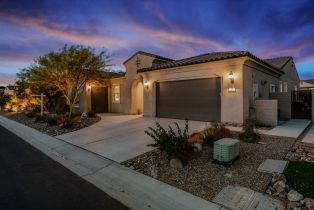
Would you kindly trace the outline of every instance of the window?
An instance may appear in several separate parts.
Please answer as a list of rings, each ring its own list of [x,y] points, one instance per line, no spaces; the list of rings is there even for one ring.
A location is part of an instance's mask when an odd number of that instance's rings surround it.
[[[279,81],[279,91],[280,93],[283,92],[283,85],[282,81]]]
[[[283,90],[284,92],[288,92],[288,86],[287,82],[284,82],[284,86]]]
[[[275,93],[276,91],[276,85],[272,84],[270,84],[270,93]]]
[[[112,87],[113,97],[113,103],[120,103],[120,85],[115,85]]]

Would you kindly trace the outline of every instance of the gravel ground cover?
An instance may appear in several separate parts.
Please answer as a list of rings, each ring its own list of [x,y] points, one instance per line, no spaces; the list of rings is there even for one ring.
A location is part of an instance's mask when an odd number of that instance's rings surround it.
[[[313,125],[310,125],[305,131],[297,140],[286,156],[287,161],[288,160],[295,161],[302,161],[313,162],[314,164],[314,144],[306,143],[302,142],[303,139]]]
[[[56,125],[52,126],[45,122],[36,122],[34,118],[31,118],[27,117],[25,113],[0,113],[3,115],[8,118],[28,126],[51,136],[55,136],[78,130],[89,126],[101,120],[100,116],[96,116],[91,118],[87,118],[83,120],[80,120],[78,116],[78,118],[74,120],[73,126],[70,128],[60,128],[60,127]]]
[[[157,150],[147,153],[125,162],[124,165],[139,172],[191,193],[207,200],[212,200],[216,194],[218,194],[222,188],[228,185],[233,185],[247,187],[259,192],[265,192],[271,180],[272,176],[271,174],[262,173],[257,171],[258,166],[267,158],[274,159],[284,159],[291,146],[294,144],[295,139],[291,138],[280,137],[261,135],[263,144],[257,144],[241,142],[240,147],[240,158],[229,168],[212,163],[212,146],[203,146],[203,150],[201,152],[195,153],[184,162],[184,167],[182,170],[178,170],[171,168],[165,154]]]

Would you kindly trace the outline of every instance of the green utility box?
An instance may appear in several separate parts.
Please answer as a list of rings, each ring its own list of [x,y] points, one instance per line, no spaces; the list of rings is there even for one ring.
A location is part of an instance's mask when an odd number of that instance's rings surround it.
[[[234,161],[239,157],[240,143],[240,141],[235,139],[228,138],[224,138],[220,140],[219,140],[214,143],[213,156],[214,161],[213,162],[227,166],[231,166]]]

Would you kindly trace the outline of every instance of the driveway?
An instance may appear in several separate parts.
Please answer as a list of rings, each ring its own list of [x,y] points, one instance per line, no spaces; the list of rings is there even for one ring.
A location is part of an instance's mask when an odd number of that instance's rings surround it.
[[[122,162],[155,149],[146,145],[153,142],[151,138],[143,132],[150,126],[155,127],[155,122],[158,121],[162,126],[166,127],[169,125],[173,125],[174,121],[178,123],[182,129],[186,121],[182,120],[161,118],[145,117],[137,115],[128,115],[107,113],[98,115],[102,117],[101,121],[89,127],[73,132],[57,136],[56,138],[60,139],[110,159],[118,162]],[[189,132],[190,134],[196,131],[199,131],[205,128],[205,123],[197,121],[189,121]]]

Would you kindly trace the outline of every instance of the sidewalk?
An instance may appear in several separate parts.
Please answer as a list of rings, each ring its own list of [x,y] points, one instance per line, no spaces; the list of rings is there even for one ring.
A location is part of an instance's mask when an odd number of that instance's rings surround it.
[[[265,133],[266,135],[281,136],[294,138],[298,138],[309,125],[310,125],[311,121],[309,120],[296,119],[292,119],[287,122],[283,124],[272,129]]]
[[[314,144],[314,126],[312,126],[301,142],[305,143]]]
[[[100,156],[96,154],[73,145],[49,136],[31,128],[1,116],[0,117],[0,125],[6,128],[38,149],[54,160],[60,163],[81,177],[98,187],[109,195],[122,203],[132,209],[166,209],[171,210],[182,209],[196,209],[200,210],[204,209],[213,210],[226,209],[218,205],[200,198],[159,181],[144,175],[125,167],[113,161]]]

